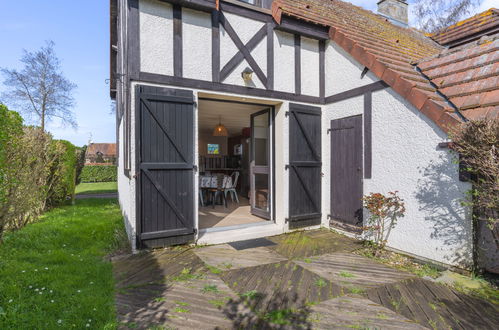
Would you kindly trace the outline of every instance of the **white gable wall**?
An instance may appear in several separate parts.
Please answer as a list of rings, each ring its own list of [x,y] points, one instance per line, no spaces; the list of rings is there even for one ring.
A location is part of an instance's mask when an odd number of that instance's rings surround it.
[[[438,143],[447,141],[447,135],[429,119],[391,89],[386,89],[373,93],[372,110],[372,179],[364,179],[364,195],[373,192],[386,194],[391,191],[398,191],[400,196],[404,199],[406,207],[406,215],[401,218],[389,237],[388,246],[417,256],[456,266],[467,267],[471,264],[472,244],[472,230],[469,210],[461,204],[470,185],[459,181],[458,166],[449,150],[438,148]],[[325,106],[323,117],[323,171],[324,175],[323,188],[323,202],[325,215],[330,214],[330,136],[325,130],[331,126],[331,120],[362,114],[364,110],[364,95]],[[369,215],[364,213],[364,224]],[[345,84],[352,83],[346,79]]]
[[[301,90],[302,94],[316,96],[320,96],[319,87],[320,76],[319,71],[319,41],[303,37],[301,37],[301,74],[302,80]]]

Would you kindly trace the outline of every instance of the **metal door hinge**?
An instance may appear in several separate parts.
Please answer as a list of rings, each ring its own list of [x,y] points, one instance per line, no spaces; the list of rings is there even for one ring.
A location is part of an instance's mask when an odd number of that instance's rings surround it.
[[[287,111],[285,113],[285,117],[289,117],[290,113],[291,112]]]
[[[196,165],[193,166],[194,171],[198,172],[196,171],[198,171],[198,166]]]
[[[288,163],[286,166],[285,164],[285,170],[287,170],[291,167]]]
[[[332,215],[330,214],[328,214],[327,217],[327,219],[330,219],[328,220],[332,219]]]

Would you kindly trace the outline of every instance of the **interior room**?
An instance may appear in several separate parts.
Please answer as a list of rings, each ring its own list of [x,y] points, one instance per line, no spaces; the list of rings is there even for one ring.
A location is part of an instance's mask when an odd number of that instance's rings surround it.
[[[198,110],[199,197],[198,213],[200,229],[228,227],[271,221],[271,206],[270,190],[271,166],[271,116],[272,110],[269,106],[249,104],[234,101],[200,98]]]

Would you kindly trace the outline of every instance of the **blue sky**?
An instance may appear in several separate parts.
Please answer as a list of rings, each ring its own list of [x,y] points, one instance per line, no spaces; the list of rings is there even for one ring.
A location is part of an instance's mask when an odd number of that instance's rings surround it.
[[[94,142],[115,142],[115,118],[110,112],[109,86],[105,83],[109,73],[109,0],[70,1],[66,0],[28,0],[14,1],[0,0],[0,44],[2,48],[0,55],[0,67],[18,68],[23,49],[34,51],[43,46],[46,40],[53,40],[56,44],[56,51],[62,62],[63,71],[66,77],[78,85],[75,96],[77,103],[74,111],[79,126],[76,130],[68,127],[64,128],[57,122],[49,123],[48,130],[57,138],[66,139],[79,146],[86,144],[91,136]],[[351,2],[370,10],[375,11],[377,0],[352,0]],[[485,10],[493,6],[496,0],[485,0],[477,12]],[[0,83],[0,92],[3,87]]]

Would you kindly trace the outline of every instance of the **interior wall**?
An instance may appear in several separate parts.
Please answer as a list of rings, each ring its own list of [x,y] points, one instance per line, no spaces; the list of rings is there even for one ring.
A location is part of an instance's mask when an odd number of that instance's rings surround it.
[[[217,156],[215,155],[208,155],[207,148],[207,144],[220,144],[220,152],[219,156],[228,156],[228,137],[218,137],[214,136],[209,132],[199,132],[198,144],[199,146],[199,156]]]

